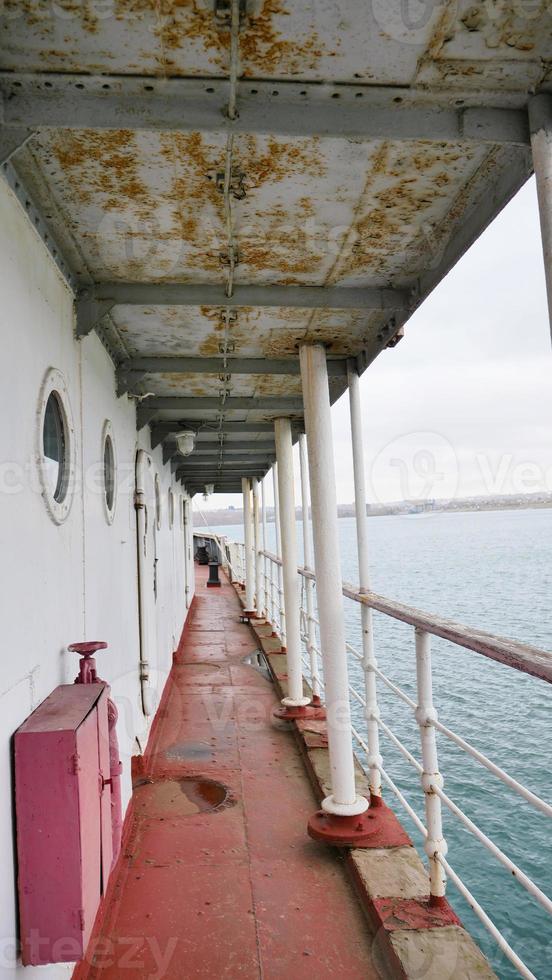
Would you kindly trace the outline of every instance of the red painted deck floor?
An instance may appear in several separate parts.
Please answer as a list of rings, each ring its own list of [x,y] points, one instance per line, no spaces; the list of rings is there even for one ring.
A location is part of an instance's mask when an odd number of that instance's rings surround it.
[[[338,854],[309,840],[305,822],[317,805],[292,735],[275,727],[270,714],[277,701],[271,682],[242,659],[257,648],[251,630],[237,621],[242,608],[231,586],[224,582],[221,589],[206,589],[204,569],[198,568],[196,601],[169,681],[170,689],[156,729],[150,773],[135,788],[133,824],[112,900],[88,956],[87,979],[154,978],[291,978],[370,978],[379,976],[372,963],[370,934]],[[211,783],[198,787],[185,780],[198,775],[226,786],[227,802],[214,810],[201,808],[217,804],[217,787]]]

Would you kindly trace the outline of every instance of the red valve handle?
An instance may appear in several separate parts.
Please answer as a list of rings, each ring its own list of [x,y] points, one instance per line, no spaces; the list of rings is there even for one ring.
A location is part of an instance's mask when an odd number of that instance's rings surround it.
[[[72,652],[76,652],[85,657],[91,657],[96,651],[107,648],[108,644],[104,641],[89,641],[87,642],[81,642],[72,644],[68,646],[68,650]]]

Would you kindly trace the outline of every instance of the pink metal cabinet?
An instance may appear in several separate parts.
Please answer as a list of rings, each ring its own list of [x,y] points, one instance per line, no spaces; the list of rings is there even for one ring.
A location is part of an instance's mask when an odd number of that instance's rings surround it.
[[[25,965],[73,961],[83,957],[110,868],[112,849],[111,841],[110,792],[104,781],[109,778],[109,745],[106,686],[98,685],[61,685],[40,705],[15,734],[15,760],[18,879],[22,960]]]

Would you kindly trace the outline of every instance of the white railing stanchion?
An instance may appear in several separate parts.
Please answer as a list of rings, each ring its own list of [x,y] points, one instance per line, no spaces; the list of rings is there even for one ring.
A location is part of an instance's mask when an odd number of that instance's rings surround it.
[[[440,859],[446,857],[447,845],[443,835],[442,823],[441,800],[434,788],[443,789],[443,779],[439,771],[436,737],[434,723],[437,719],[437,713],[433,703],[431,644],[430,634],[423,630],[415,629],[417,689],[418,702],[415,715],[420,731],[423,774],[421,779],[425,797],[426,826],[428,835],[423,846],[429,860],[430,894],[430,903],[438,905],[444,901],[446,886],[446,879]]]
[[[255,606],[258,617],[262,617],[264,608],[264,590],[262,576],[261,536],[260,517],[259,481],[256,477],[252,478],[254,544],[255,574]]]
[[[360,593],[370,592],[370,581],[367,506],[365,480],[359,376],[354,362],[348,361],[348,379],[355,497],[355,509]],[[379,728],[380,713],[377,697],[377,683],[375,670],[377,663],[374,652],[373,627],[373,615],[370,607],[362,603],[360,612],[361,618],[364,677],[365,681],[365,713],[368,741],[368,758],[371,805],[378,805],[381,801],[381,776],[380,771],[383,761],[380,751]]]
[[[312,695],[312,703],[319,706],[321,702],[321,691],[316,644],[314,616],[314,581],[309,578],[302,578],[305,591],[305,629],[307,653],[310,667]],[[304,564],[307,569],[312,570],[312,558],[309,525],[308,471],[306,437],[303,432],[299,436],[299,447],[302,511],[303,535]]]
[[[243,506],[244,533],[245,543],[245,607],[244,611],[246,615],[254,616],[256,611],[254,599],[255,579],[254,547],[253,532],[251,481],[247,478],[242,478]]]
[[[278,558],[282,556],[281,543],[280,510],[279,499],[278,463],[274,463],[272,467],[274,503],[275,535],[276,536],[275,551]],[[282,569],[281,565],[277,565],[276,571],[278,595],[278,617],[279,631],[282,647],[285,651],[286,645],[286,623],[284,601],[282,583]]]
[[[291,424],[289,418],[281,417],[274,420],[276,451],[278,466],[278,478],[284,600],[286,616],[288,694],[282,701],[282,708],[277,708],[276,713],[279,717],[288,718],[307,715],[306,707],[311,699],[303,694],[303,683],[301,659],[300,605],[293,464]]]
[[[278,598],[277,579],[277,570],[274,562],[270,561],[270,582],[271,608],[272,636],[275,637],[278,635],[279,621]]]
[[[508,959],[526,980],[536,980],[535,976],[513,949],[459,876],[446,860],[447,844],[443,836],[441,803],[509,874],[551,917],[552,900],[444,791],[438,764],[436,733],[442,734],[541,814],[552,820],[552,805],[510,775],[467,741],[439,721],[433,702],[430,637],[437,636],[508,668],[552,684],[552,653],[443,618],[383,597],[365,589],[342,582],[342,594],[346,598],[415,629],[416,647],[417,696],[415,700],[372,661],[372,672],[393,695],[409,707],[420,729],[422,764],[412,753],[392,729],[380,718],[378,724],[382,733],[420,777],[425,807],[425,824],[383,766],[379,767],[380,776],[423,836],[429,863],[431,904],[442,907],[447,915],[445,888],[447,878],[458,889]],[[311,817],[308,830],[317,838],[336,843],[338,835],[334,824],[331,835],[327,826]],[[347,843],[348,826],[360,824],[364,816],[345,817],[322,813],[324,820],[342,821],[339,843]],[[369,741],[352,724],[349,729],[365,757],[371,756]],[[366,712],[370,699],[348,683],[348,696]],[[301,619],[302,639],[307,642],[306,589],[301,594]],[[264,550],[271,571],[281,566],[281,558]],[[305,587],[308,580],[316,581],[313,571],[303,567],[298,570]],[[347,641],[346,648],[357,661],[363,663],[366,657]],[[308,673],[310,666],[305,655],[301,663]],[[371,825],[380,823],[373,809]],[[312,622],[318,627],[319,620],[313,615]],[[321,689],[324,693],[323,677],[320,677]],[[320,657],[320,650],[315,646],[315,653]]]
[[[356,792],[355,769],[352,739],[347,657],[340,563],[336,491],[329,389],[325,347],[320,344],[301,344],[300,358],[309,466],[320,641],[323,661],[330,769],[331,794],[322,801],[322,809],[312,816],[308,823],[309,835],[332,844],[347,843],[357,846],[367,842],[377,821],[366,816],[368,801]]]
[[[269,587],[268,564],[268,559],[266,555],[267,541],[266,501],[266,491],[264,477],[260,484],[261,490],[261,527],[262,531],[261,536],[262,542],[261,549],[263,553],[263,608],[259,611],[269,619]]]

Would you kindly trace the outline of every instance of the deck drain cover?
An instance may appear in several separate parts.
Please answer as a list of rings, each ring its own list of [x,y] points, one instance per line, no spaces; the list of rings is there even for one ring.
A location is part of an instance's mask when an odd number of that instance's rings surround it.
[[[136,800],[139,813],[146,817],[162,818],[192,815],[204,812],[214,812],[231,804],[232,800],[227,787],[217,781],[200,777],[184,777],[175,779],[140,780],[135,788]]]

